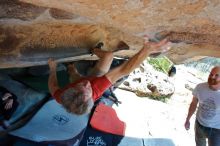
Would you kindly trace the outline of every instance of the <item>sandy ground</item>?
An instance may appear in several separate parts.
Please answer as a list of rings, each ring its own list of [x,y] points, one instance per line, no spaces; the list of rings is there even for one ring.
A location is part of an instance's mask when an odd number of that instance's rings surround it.
[[[177,67],[178,70],[176,76],[172,79],[175,86],[175,92],[169,101],[166,103],[145,98],[138,97],[133,93],[119,89],[118,88],[115,92],[117,96],[123,103],[119,106],[114,106],[117,112],[119,117],[122,121],[126,121],[127,126],[126,129],[126,136],[137,137],[146,139],[146,144],[149,146],[194,146],[194,127],[195,115],[192,116],[191,121],[191,129],[187,131],[185,130],[184,125],[185,120],[192,97],[192,92],[184,87],[187,84],[191,84],[192,88],[193,87],[200,82],[205,82],[205,78],[203,75],[203,79],[197,76],[195,71],[190,70],[183,67]],[[150,141],[147,139],[153,139],[154,139]]]

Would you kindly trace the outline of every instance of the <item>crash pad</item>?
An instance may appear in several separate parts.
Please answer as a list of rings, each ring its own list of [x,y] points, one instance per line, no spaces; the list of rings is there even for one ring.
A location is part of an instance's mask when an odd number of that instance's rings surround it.
[[[59,104],[54,100],[50,100],[43,106],[25,126],[14,131],[10,132],[10,135],[16,136],[25,139],[32,141],[39,142],[61,141],[66,140],[72,139],[75,137],[79,137],[74,141],[80,141],[82,137],[83,136],[79,136],[79,134],[83,135],[83,132],[87,125],[89,119],[89,115],[87,114],[81,115],[77,115],[70,113],[69,113]]]
[[[91,126],[95,129],[105,132],[118,135],[124,135],[126,126],[125,122],[121,121],[118,117],[117,114],[113,108],[102,103],[100,103],[96,108],[92,116],[90,123]]]
[[[38,108],[39,103],[43,103],[41,102],[46,98],[47,94],[40,92],[37,91],[27,86],[26,86],[20,82],[14,80],[9,76],[5,74],[0,73],[0,86],[4,87],[5,88],[11,93],[15,94],[17,96],[17,100],[19,104],[19,105],[16,110],[8,121],[9,124],[12,124],[17,121],[23,116],[33,110]]]

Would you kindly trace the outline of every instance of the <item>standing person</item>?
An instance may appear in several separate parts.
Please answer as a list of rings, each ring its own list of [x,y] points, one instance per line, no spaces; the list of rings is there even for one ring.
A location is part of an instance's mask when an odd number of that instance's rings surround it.
[[[93,53],[99,57],[99,60],[92,71],[90,76],[84,77],[79,74],[73,65],[68,65],[68,72],[72,81],[73,82],[61,89],[58,84],[57,80],[56,69],[56,63],[53,59],[49,59],[48,62],[50,70],[50,73],[48,81],[48,85],[51,95],[55,98],[58,103],[62,104],[64,108],[68,111],[72,113],[79,114],[83,114],[90,111],[94,103],[104,92],[107,89],[119,79],[127,75],[140,65],[144,61],[148,55],[160,52],[164,52],[168,50],[168,45],[166,39],[165,39],[157,43],[153,42],[148,42],[148,40],[145,40],[143,48],[139,52],[119,66],[109,71],[109,69],[113,59],[113,52],[104,51],[97,49],[93,49]]]
[[[211,71],[208,78],[208,82],[202,83],[197,85],[193,92],[193,98],[189,108],[187,117],[185,123],[185,128],[187,131],[190,127],[190,119],[193,114],[196,110],[198,103],[198,109],[196,114],[195,129],[195,136],[196,146],[206,146],[206,139],[208,139],[208,145],[211,146],[220,146],[220,66],[215,66]]]

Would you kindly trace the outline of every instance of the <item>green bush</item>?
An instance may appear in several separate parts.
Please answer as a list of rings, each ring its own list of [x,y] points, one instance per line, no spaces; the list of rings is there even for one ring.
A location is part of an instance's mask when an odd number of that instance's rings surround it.
[[[164,73],[167,74],[170,68],[173,64],[167,57],[163,56],[155,58],[150,58],[150,57],[147,59],[148,63],[154,67],[155,70],[156,68],[156,70]]]

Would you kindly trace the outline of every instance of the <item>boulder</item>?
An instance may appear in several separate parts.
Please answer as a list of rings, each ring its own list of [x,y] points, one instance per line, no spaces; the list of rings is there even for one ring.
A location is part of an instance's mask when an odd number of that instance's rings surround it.
[[[147,97],[145,96],[150,97],[154,99],[166,100],[168,98],[174,93],[175,89],[174,85],[171,78],[170,78],[165,74],[161,72],[155,70],[151,65],[146,62],[148,61],[144,61],[140,68],[135,69],[128,77],[119,87],[119,88],[134,92],[138,96]]]
[[[197,60],[206,56],[220,57],[220,53],[219,49],[220,43],[220,20],[219,13],[220,1],[185,1],[181,2],[173,1],[133,0],[121,1],[99,1],[89,0],[85,1],[77,0],[72,1],[66,0],[59,1],[47,0],[14,0],[16,1],[1,0],[0,5],[0,68],[32,66],[46,64],[47,57],[54,57],[61,62],[86,59],[98,59],[89,55],[89,49],[97,45],[101,41],[104,45],[102,49],[115,51],[115,55],[121,57],[129,57],[135,54],[142,46],[143,41],[142,37],[145,33],[155,41],[159,40],[166,37],[174,44],[171,50],[164,54],[177,65],[192,60]],[[122,48],[127,50],[119,51],[123,43]]]

